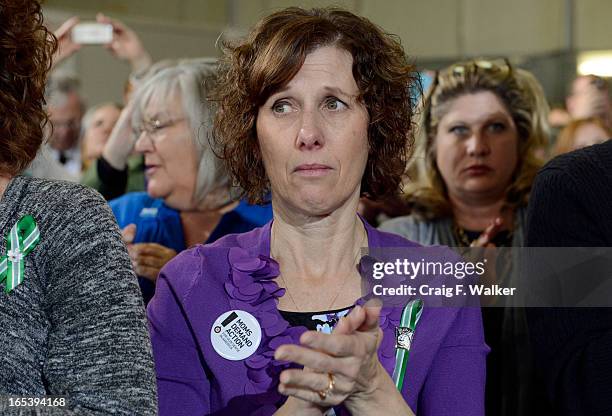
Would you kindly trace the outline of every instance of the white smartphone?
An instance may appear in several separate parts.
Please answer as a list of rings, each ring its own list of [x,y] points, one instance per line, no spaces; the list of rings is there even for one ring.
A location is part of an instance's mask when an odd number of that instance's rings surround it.
[[[91,22],[92,23],[80,23],[74,26],[71,32],[72,41],[79,44],[106,44],[111,42],[113,38],[113,28],[111,24],[107,24]]]

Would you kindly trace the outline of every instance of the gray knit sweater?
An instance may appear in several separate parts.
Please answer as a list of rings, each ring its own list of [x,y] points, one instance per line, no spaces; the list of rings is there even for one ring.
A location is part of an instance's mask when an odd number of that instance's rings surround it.
[[[0,414],[139,415],[157,414],[156,383],[144,308],[137,282],[112,212],[98,193],[80,185],[25,177],[15,177],[0,199],[0,257],[7,252],[5,238],[11,227],[23,216],[29,214],[35,218],[40,231],[40,243],[25,258],[25,277],[23,282],[8,294],[4,292],[4,285],[0,285],[0,395],[26,396],[63,395],[69,397],[69,406],[61,411],[38,410],[34,413],[30,410],[19,412],[14,408],[0,408]]]

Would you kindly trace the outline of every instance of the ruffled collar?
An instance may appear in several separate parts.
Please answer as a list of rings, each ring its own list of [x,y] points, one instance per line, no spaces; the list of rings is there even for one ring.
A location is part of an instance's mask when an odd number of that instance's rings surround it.
[[[278,310],[279,298],[285,294],[285,289],[279,287],[275,280],[280,274],[279,264],[269,256],[270,248],[270,222],[261,229],[262,233],[259,246],[259,254],[240,247],[231,247],[228,253],[228,260],[230,267],[229,279],[224,285],[232,309],[243,310],[252,314],[260,324],[262,329],[262,339],[259,347],[255,353],[244,361],[247,371],[248,380],[244,388],[244,394],[253,398],[259,406],[257,414],[269,414],[276,410],[287,399],[277,391],[280,373],[285,369],[298,366],[292,363],[273,359],[277,347],[284,344],[299,344],[299,337],[308,330],[302,326],[291,327]],[[393,337],[384,336],[379,352],[379,360],[388,371],[392,370],[395,352]],[[382,308],[380,323],[382,331],[399,324],[401,313],[397,308]],[[376,237],[372,238],[371,226],[364,221],[370,246],[377,243]],[[357,300],[355,304],[362,305],[367,301],[368,295]],[[372,257],[365,256],[362,260]]]
[[[242,248],[234,247],[229,249],[228,258],[230,266],[230,274],[229,279],[225,284],[225,290],[230,298],[229,302],[232,309],[244,310],[252,314],[260,324],[262,329],[262,339],[259,347],[255,353],[244,361],[247,368],[248,381],[244,388],[244,393],[254,398],[260,406],[259,412],[266,415],[270,410],[274,410],[286,399],[277,390],[280,373],[284,370],[291,367],[291,363],[274,359],[274,353],[277,347],[284,344],[298,344],[300,335],[306,331],[305,327],[290,327],[286,320],[282,317],[277,308],[279,300],[285,293],[285,289],[279,287],[274,280],[280,273],[279,265],[275,260],[262,254],[254,255]]]

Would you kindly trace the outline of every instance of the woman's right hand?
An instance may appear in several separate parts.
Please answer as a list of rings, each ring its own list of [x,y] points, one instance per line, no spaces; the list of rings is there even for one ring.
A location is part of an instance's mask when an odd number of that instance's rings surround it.
[[[156,243],[139,243],[128,245],[128,253],[132,262],[133,267],[136,274],[149,280],[155,282],[162,268],[177,255],[176,251],[172,249]]]
[[[133,243],[136,232],[136,228],[135,224],[129,224],[121,230],[122,240],[126,244],[129,256],[134,270],[137,275],[148,279],[155,282],[160,271],[169,261],[177,255],[176,251],[172,249],[156,243]]]
[[[492,222],[480,235],[479,237],[470,244],[470,247],[488,247],[493,248],[496,246],[491,242],[495,237],[501,230],[504,224],[502,217],[497,217]]]
[[[126,168],[128,159],[132,153],[136,142],[138,138],[132,129],[132,117],[134,109],[133,101],[130,101],[123,109],[118,120],[114,126],[108,140],[103,149],[102,156],[112,167],[118,170],[122,170]]]
[[[72,30],[79,22],[79,17],[73,16],[63,23],[54,33],[55,36],[58,42],[58,47],[52,58],[52,67],[54,68],[81,48],[82,45],[72,41]]]
[[[479,283],[490,286],[498,283],[498,279],[496,267],[497,261],[497,247],[492,241],[501,230],[504,224],[502,217],[497,217],[480,235],[479,237],[470,244],[471,250],[469,250],[473,261],[486,261],[485,273],[479,278]],[[488,296],[482,295],[480,298],[482,306],[492,305],[497,301],[497,296]],[[479,248],[482,250],[474,250]]]

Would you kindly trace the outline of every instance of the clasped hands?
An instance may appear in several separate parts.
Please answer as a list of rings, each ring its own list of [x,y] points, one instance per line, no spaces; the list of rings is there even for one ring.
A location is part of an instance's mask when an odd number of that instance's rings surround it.
[[[280,393],[290,397],[277,414],[285,414],[321,415],[330,407],[342,404],[354,415],[379,414],[382,410],[387,414],[414,415],[378,359],[377,352],[382,340],[383,333],[379,326],[380,307],[368,302],[364,307],[356,306],[347,317],[342,317],[330,335],[309,330],[300,337],[300,345],[282,345],[275,351],[275,358],[303,365],[305,369],[289,369],[282,372],[278,389]]]

